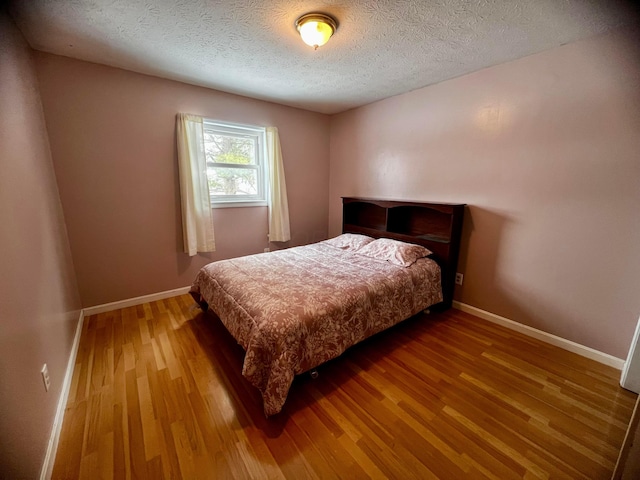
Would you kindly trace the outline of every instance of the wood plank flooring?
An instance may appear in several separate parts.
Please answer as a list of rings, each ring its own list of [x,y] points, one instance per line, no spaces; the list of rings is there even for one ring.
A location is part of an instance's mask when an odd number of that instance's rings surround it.
[[[296,378],[282,414],[265,419],[259,393],[241,377],[243,352],[214,315],[201,313],[188,295],[86,317],[53,473],[53,479],[99,479],[350,478],[490,479],[535,478],[609,479],[637,396],[619,387],[619,371],[455,310],[415,317],[362,343],[320,368],[318,380],[305,375]]]

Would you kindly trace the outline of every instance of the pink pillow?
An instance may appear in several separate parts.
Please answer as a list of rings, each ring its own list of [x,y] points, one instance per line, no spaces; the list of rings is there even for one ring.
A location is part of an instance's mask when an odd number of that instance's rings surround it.
[[[368,244],[374,241],[374,239],[370,237],[363,235],[357,234],[345,233],[333,238],[329,239],[323,242],[340,249],[352,251],[356,251]]]
[[[380,260],[384,260],[396,265],[406,267],[410,266],[418,260],[431,254],[433,252],[422,246],[385,238],[381,238],[369,243],[357,251],[358,255],[363,255]]]

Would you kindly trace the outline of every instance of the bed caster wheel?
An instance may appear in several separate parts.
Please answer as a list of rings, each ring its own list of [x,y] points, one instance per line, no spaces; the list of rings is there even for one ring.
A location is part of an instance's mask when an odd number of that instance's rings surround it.
[[[315,369],[310,371],[310,377],[313,379],[317,379],[319,375],[319,372]]]
[[[424,310],[423,309],[423,313],[429,315],[431,312],[432,311],[428,308]]]

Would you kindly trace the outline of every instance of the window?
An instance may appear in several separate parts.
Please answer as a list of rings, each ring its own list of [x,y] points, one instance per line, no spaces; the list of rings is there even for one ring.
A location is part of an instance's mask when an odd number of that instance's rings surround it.
[[[204,137],[208,184],[210,189],[211,203],[213,207],[238,206],[266,206],[266,175],[265,140],[265,129],[260,127],[229,124],[208,120],[204,120]]]

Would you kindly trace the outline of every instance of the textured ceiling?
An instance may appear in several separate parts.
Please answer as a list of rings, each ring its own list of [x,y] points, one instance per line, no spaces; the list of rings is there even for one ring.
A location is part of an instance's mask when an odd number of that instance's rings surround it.
[[[602,0],[279,0],[25,0],[12,3],[10,12],[32,47],[38,50],[108,65],[325,113],[335,113],[597,34],[630,22],[631,16],[626,4]],[[294,25],[296,18],[311,11],[330,13],[340,22],[337,32],[327,45],[315,51],[301,42]]]

